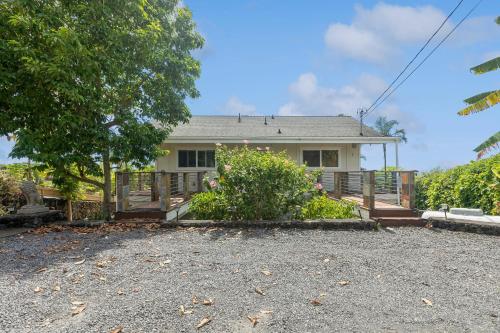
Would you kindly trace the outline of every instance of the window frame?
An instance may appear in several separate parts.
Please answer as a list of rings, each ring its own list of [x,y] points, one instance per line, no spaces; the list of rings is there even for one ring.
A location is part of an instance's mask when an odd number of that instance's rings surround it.
[[[305,164],[304,157],[304,151],[319,151],[320,166],[309,166],[308,164],[307,168],[313,169],[317,169],[322,168],[328,170],[336,170],[341,169],[342,161],[342,151],[341,147],[320,147],[322,148],[316,147],[304,147],[306,148],[301,148],[300,155],[300,159],[302,164]],[[327,167],[323,165],[323,155],[322,151],[337,151],[338,157],[338,163],[336,167]]]
[[[215,149],[205,148],[182,148],[180,149],[176,149],[176,166],[177,170],[215,170],[216,168],[215,157]],[[180,158],[179,156],[181,151],[194,151],[195,153],[195,165],[193,166],[180,166]],[[214,157],[214,166],[207,166],[208,162],[208,151],[213,151]],[[199,153],[204,151],[205,155],[205,166],[199,166]]]

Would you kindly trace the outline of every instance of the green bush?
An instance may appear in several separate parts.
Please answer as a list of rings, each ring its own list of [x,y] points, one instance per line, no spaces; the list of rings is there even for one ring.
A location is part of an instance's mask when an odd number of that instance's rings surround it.
[[[223,193],[212,191],[214,192],[204,192],[195,194],[192,198],[190,203],[189,212],[193,215],[195,219],[202,219],[221,220],[225,219],[230,218],[227,202],[222,194]]]
[[[297,166],[294,162],[289,160],[286,152],[274,153],[268,150],[251,149],[246,146],[231,149],[219,146],[216,150],[217,177],[211,181],[205,180],[207,187],[213,193],[213,197],[203,196],[202,199],[221,199],[226,210],[227,218],[234,220],[267,220],[296,217],[300,215],[300,208],[306,203],[306,197],[311,197],[319,194],[320,190],[315,188],[316,182],[320,172],[316,172],[307,175],[305,166]],[[201,205],[191,205],[190,211],[197,217],[205,216],[206,208]],[[222,216],[217,207],[218,217]]]
[[[344,200],[336,201],[329,199],[326,195],[322,195],[313,198],[304,205],[301,210],[302,218],[307,219],[343,219],[355,217],[354,211],[355,205],[353,202],[348,201]]]
[[[8,210],[8,207],[16,207],[18,208],[24,204],[25,204],[25,200],[17,184],[15,179],[3,171],[0,171],[0,216],[6,214]]]
[[[438,209],[441,204],[447,204],[453,207],[459,207],[480,208],[486,213],[496,215],[500,215],[500,155],[498,154],[490,158],[472,162],[466,165],[456,167],[445,171],[439,170],[435,170],[418,176],[416,180],[416,200],[417,208],[422,209]]]

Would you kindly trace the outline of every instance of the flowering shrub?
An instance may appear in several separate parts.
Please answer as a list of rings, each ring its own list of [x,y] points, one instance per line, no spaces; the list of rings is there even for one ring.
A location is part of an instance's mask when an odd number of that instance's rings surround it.
[[[246,146],[239,148],[229,149],[223,146],[217,146],[216,153],[217,171],[218,175],[214,180],[204,182],[212,195],[200,194],[195,195],[193,200],[201,200],[196,198],[201,195],[203,200],[215,200],[221,202],[217,204],[204,203],[210,208],[202,207],[195,201],[196,205],[191,204],[190,211],[198,218],[205,216],[205,212],[209,209],[219,212],[215,207],[226,206],[227,218],[238,220],[255,220],[299,217],[301,208],[305,203],[307,199],[316,196],[321,192],[321,188],[315,187],[316,180],[320,173],[316,171],[313,175],[307,176],[305,166],[298,166],[293,162],[289,160],[285,152],[273,153],[269,149],[254,150]]]
[[[324,219],[342,219],[355,217],[354,211],[355,205],[354,203],[349,201],[343,200],[336,201],[329,199],[326,195],[322,195],[313,198],[304,205],[301,210],[301,217],[305,219],[315,219],[319,218]]]

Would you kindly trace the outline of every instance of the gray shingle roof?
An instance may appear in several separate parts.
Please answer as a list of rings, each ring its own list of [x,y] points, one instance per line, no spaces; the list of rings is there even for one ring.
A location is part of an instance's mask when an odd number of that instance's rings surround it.
[[[264,116],[241,116],[241,122],[238,122],[238,116],[192,116],[189,123],[181,124],[174,129],[169,138],[201,138],[205,137],[210,138],[248,138],[303,138],[328,137],[336,138],[339,137],[360,137],[360,123],[351,117],[347,116],[282,116],[266,117],[267,125],[264,124],[265,120]],[[363,126],[363,137],[382,137],[382,135],[369,127]]]

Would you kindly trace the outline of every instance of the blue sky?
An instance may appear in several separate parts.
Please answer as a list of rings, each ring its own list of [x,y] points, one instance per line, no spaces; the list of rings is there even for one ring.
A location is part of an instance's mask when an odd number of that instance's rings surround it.
[[[344,114],[355,115],[357,108],[368,106],[411,58],[458,1],[297,1],[231,0],[217,1],[185,0],[206,42],[205,49],[195,52],[202,64],[202,74],[197,84],[202,96],[198,100],[188,101],[192,114],[223,114],[328,115]],[[385,103],[368,117],[367,122],[372,124],[377,116],[384,115],[400,121],[400,126],[406,129],[409,142],[400,146],[400,164],[407,169],[427,170],[434,167],[448,167],[469,162],[476,157],[472,149],[499,129],[500,119],[498,110],[493,109],[465,118],[460,117],[455,113],[464,106],[462,100],[479,92],[498,88],[498,72],[477,76],[470,73],[468,68],[500,54],[500,29],[493,21],[500,9],[496,0],[484,0],[475,12],[429,60]],[[378,146],[367,146],[362,150],[368,159],[363,163],[366,168],[380,168],[382,148]],[[446,34],[477,1],[465,0],[444,29]],[[11,145],[4,140],[0,142],[0,163],[6,161]],[[389,164],[394,164],[393,148],[389,147]]]

